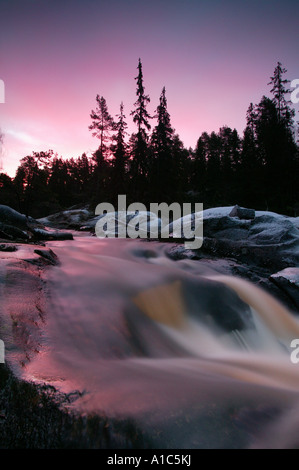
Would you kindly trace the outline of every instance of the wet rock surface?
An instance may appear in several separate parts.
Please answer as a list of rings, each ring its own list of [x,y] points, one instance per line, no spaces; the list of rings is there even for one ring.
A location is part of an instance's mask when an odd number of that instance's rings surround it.
[[[50,248],[49,250],[43,249],[38,249],[34,250],[34,252],[39,255],[42,259],[44,263],[49,264],[54,266],[59,264],[59,261],[57,256]]]
[[[255,217],[255,211],[254,209],[250,209],[241,207],[240,208],[237,204],[232,210],[229,215],[231,217],[237,217],[240,219],[254,219]]]
[[[5,205],[0,205],[0,240],[18,241],[35,242],[41,240],[72,240],[73,238],[72,234],[67,232],[55,231],[48,230],[45,226],[36,220],[30,217],[26,217],[26,216]]]
[[[290,267],[269,276],[270,281],[281,290],[284,295],[288,297],[298,311],[299,311],[299,267]]]
[[[256,211],[254,219],[250,220],[242,219],[228,215],[223,210],[222,214],[217,213],[217,209],[211,209],[204,212],[203,216],[204,224],[204,235],[203,250],[215,254],[220,257],[228,257],[232,256],[245,263],[268,268],[270,270],[281,269],[285,267],[299,265],[299,241],[298,218],[292,218],[273,213],[269,213]]]
[[[17,246],[13,244],[0,244],[0,251],[5,252],[12,252],[17,251]]]
[[[58,213],[52,214],[46,217],[38,219],[38,222],[46,226],[54,228],[62,229],[79,230],[94,217],[94,213],[93,213],[87,208],[75,209],[71,209],[63,211]]]
[[[296,313],[299,313],[298,290],[299,240],[299,218],[288,217],[275,213],[249,210],[237,206],[233,207],[208,209],[203,212],[203,243],[201,248],[196,250],[188,250],[181,244],[170,248],[168,255],[173,259],[196,259],[208,265],[212,266],[221,273],[237,275],[255,283],[267,290]]]

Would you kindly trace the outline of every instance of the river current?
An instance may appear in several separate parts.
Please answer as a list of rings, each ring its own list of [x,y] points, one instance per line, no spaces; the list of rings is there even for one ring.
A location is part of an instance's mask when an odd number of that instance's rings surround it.
[[[57,254],[61,264],[50,268],[45,275],[48,288],[47,316],[42,349],[23,371],[25,377],[38,382],[49,383],[64,392],[80,392],[73,405],[83,413],[96,413],[121,418],[130,418],[151,439],[154,447],[184,448],[294,447],[298,445],[299,411],[299,365],[291,362],[291,341],[299,336],[299,324],[295,315],[267,293],[247,281],[222,274],[195,260],[173,260],[167,254],[170,244],[132,240],[104,239],[76,234],[73,241],[48,242],[47,246]]]

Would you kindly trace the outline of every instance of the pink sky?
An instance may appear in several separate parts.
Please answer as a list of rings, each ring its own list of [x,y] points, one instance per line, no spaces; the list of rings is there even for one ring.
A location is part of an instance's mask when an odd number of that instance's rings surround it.
[[[68,0],[61,2],[54,0],[3,0],[1,4],[0,33],[0,77],[5,83],[5,103],[0,105],[0,126],[5,135],[2,159],[4,171],[13,176],[21,158],[35,151],[51,149],[66,158],[77,157],[86,151],[88,155],[97,148],[98,142],[88,129],[91,109],[95,107],[96,94],[104,95],[111,115],[119,113],[119,105],[123,100],[130,132],[135,130],[130,114],[135,100],[135,78],[139,56],[143,64],[145,90],[150,96],[149,112],[154,113],[164,84],[172,123],[186,147],[195,147],[197,139],[203,131],[216,131],[224,124],[236,129],[242,134],[245,124],[246,111],[250,102],[257,103],[263,94],[269,95],[270,88],[267,84],[279,59],[288,70],[287,79],[299,78],[298,48],[297,44],[299,4],[296,0],[274,1],[263,0],[250,2],[209,0],[120,1]]]

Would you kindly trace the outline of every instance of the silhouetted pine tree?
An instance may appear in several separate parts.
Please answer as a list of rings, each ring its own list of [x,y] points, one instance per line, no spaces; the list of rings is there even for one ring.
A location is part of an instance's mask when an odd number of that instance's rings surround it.
[[[92,185],[91,186],[93,170],[96,165],[84,154],[76,159],[71,159],[67,161],[67,165],[69,178],[69,197],[72,201],[71,205],[75,205],[81,203],[88,203],[92,195],[91,191]]]
[[[191,182],[190,180],[192,190],[198,195],[197,198],[200,202],[204,202],[206,199],[206,189],[207,155],[208,154],[207,147],[207,140],[206,138],[207,134],[203,133],[199,138],[194,152],[193,154],[191,170]]]
[[[15,190],[12,178],[10,177],[5,173],[0,173],[0,204],[7,205],[17,210],[19,210],[17,194]]]
[[[261,157],[263,168],[264,183],[263,184],[265,207],[267,209],[280,212],[289,211],[295,202],[298,189],[297,178],[298,165],[297,152],[297,148],[289,121],[284,119],[281,114],[279,117],[279,110],[276,105],[274,100],[263,97],[257,108],[256,132],[258,148],[258,152]]]
[[[93,154],[92,159],[94,160],[95,164],[92,181],[92,191],[93,195],[91,199],[95,205],[108,199],[107,189],[109,184],[109,164],[108,159],[110,155],[110,145],[106,145],[110,138],[110,134],[115,128],[115,124],[113,118],[109,113],[106,101],[103,96],[96,95],[97,107],[95,111],[93,109],[90,115],[93,123],[88,127],[92,131],[92,135],[96,137],[100,140],[100,144],[97,150]]]
[[[240,163],[240,153],[241,141],[237,132],[236,129],[233,130],[227,126],[221,127],[218,133],[220,149],[220,162],[221,176],[220,187],[224,203],[228,205],[232,205],[238,196],[238,192],[237,188],[238,184],[238,171]]]
[[[261,202],[264,193],[263,184],[264,186],[263,168],[258,146],[256,134],[256,113],[252,102],[247,110],[246,121],[247,124],[243,135],[241,156],[240,167],[238,173],[239,184],[238,187],[238,191],[240,199],[240,204],[248,207],[263,208]]]
[[[277,209],[285,207],[288,211],[294,205],[296,198],[298,201],[298,150],[296,143],[294,119],[295,113],[291,101],[285,97],[291,92],[288,88],[289,80],[283,78],[283,75],[288,71],[278,62],[273,75],[269,84],[272,85],[271,93],[273,94],[272,100],[276,107],[277,111],[278,124],[276,131],[276,139],[277,145],[270,168],[274,179],[279,181],[278,186],[278,190],[282,192],[277,204]]]
[[[68,166],[67,161],[60,158],[55,157],[52,161],[48,183],[48,185],[51,195],[51,202],[53,205],[53,210],[50,212],[57,212],[68,207],[73,204],[72,203],[69,196],[70,194],[70,181],[71,177],[68,173]]]
[[[148,195],[147,181],[148,169],[148,132],[151,128],[149,121],[151,118],[147,110],[147,106],[150,101],[149,96],[145,94],[143,82],[142,62],[139,58],[138,69],[138,76],[134,78],[137,82],[137,91],[136,89],[137,100],[134,104],[135,108],[131,113],[134,122],[137,126],[137,133],[132,136],[130,140],[131,146],[130,176],[131,178],[131,193],[134,200],[144,202]]]
[[[208,135],[208,151],[207,160],[206,185],[207,201],[207,205],[214,206],[223,204],[222,189],[221,162],[220,158],[221,148],[221,141],[218,135],[213,131],[209,137]]]
[[[191,188],[190,183],[191,163],[191,159],[190,152],[185,148],[183,143],[177,133],[173,137],[173,144],[172,151],[173,165],[175,170],[173,180],[174,182],[172,192],[172,200],[177,202],[182,203],[186,202],[186,194]]]
[[[270,80],[271,81],[267,84],[272,86],[272,89],[270,91],[273,95],[273,101],[277,109],[278,116],[278,120],[280,123],[283,119],[283,125],[287,127],[293,127],[293,117],[295,116],[295,112],[290,106],[292,102],[286,99],[286,95],[290,93],[290,91],[286,85],[291,81],[283,78],[283,74],[287,72],[286,68],[282,67],[282,63],[278,62],[273,75]]]
[[[109,202],[109,194],[108,194],[110,186],[110,170],[111,170],[109,161],[104,157],[100,148],[98,148],[92,155],[92,159],[94,163],[92,176],[91,181],[92,194],[91,199],[91,204],[96,205],[102,202]]]
[[[102,158],[106,159],[108,155],[109,151],[109,146],[106,145],[106,143],[109,139],[110,133],[115,127],[114,121],[111,115],[109,114],[107,104],[105,98],[102,96],[96,95],[97,106],[96,111],[92,110],[90,116],[92,120],[92,124],[88,127],[92,131],[92,135],[98,138],[100,141],[99,149],[100,153],[97,154],[96,157],[100,155]]]
[[[47,214],[50,208],[49,201],[50,197],[48,183],[50,173],[51,159],[54,155],[53,150],[48,150],[50,151],[32,152],[32,154],[21,159],[19,167],[16,174],[15,183],[19,196],[21,209],[27,216],[40,217]]]
[[[127,181],[127,162],[128,158],[127,147],[125,140],[127,124],[125,120],[126,117],[123,112],[124,108],[123,103],[121,103],[120,108],[120,114],[117,115],[118,119],[116,126],[117,133],[113,138],[114,142],[111,146],[112,156],[113,156],[111,162],[112,166],[111,171],[111,177],[110,182],[111,188],[110,192],[111,196],[111,202],[116,206],[118,198],[118,195],[127,194],[128,190]]]
[[[160,97],[160,101],[156,111],[156,117],[158,122],[153,131],[151,139],[151,173],[150,177],[151,183],[151,194],[154,201],[159,202],[169,202],[174,200],[173,196],[175,181],[175,173],[177,169],[174,164],[173,149],[173,137],[174,131],[170,122],[170,116],[167,109],[167,104],[165,87],[163,87]]]

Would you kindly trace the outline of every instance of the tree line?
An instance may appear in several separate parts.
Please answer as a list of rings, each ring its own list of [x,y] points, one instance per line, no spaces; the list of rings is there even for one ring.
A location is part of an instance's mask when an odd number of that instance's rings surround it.
[[[136,101],[130,114],[136,126],[136,131],[128,136],[126,116],[121,102],[119,114],[114,118],[110,115],[105,97],[96,95],[96,108],[90,112],[91,123],[89,129],[100,145],[90,158],[85,153],[76,159],[63,159],[51,150],[36,152],[21,159],[14,178],[0,172],[0,204],[6,204],[28,215],[39,217],[74,206],[89,205],[92,211],[99,202],[110,202],[117,206],[117,195],[126,193],[128,203],[138,201],[147,205],[151,202],[203,202],[205,208],[237,204],[262,210],[270,210],[291,215],[299,215],[299,191],[298,187],[299,153],[295,135],[295,113],[291,103],[287,98],[289,81],[284,78],[286,70],[279,61],[269,82],[271,98],[263,96],[258,104],[251,103],[247,109],[245,132],[240,136],[236,130],[226,126],[221,127],[218,132],[202,132],[194,149],[186,149],[172,125],[167,106],[166,89],[162,89],[158,105],[153,116],[148,113],[149,96],[145,92],[142,63],[139,58],[136,81]],[[153,119],[157,124],[152,128]]]

